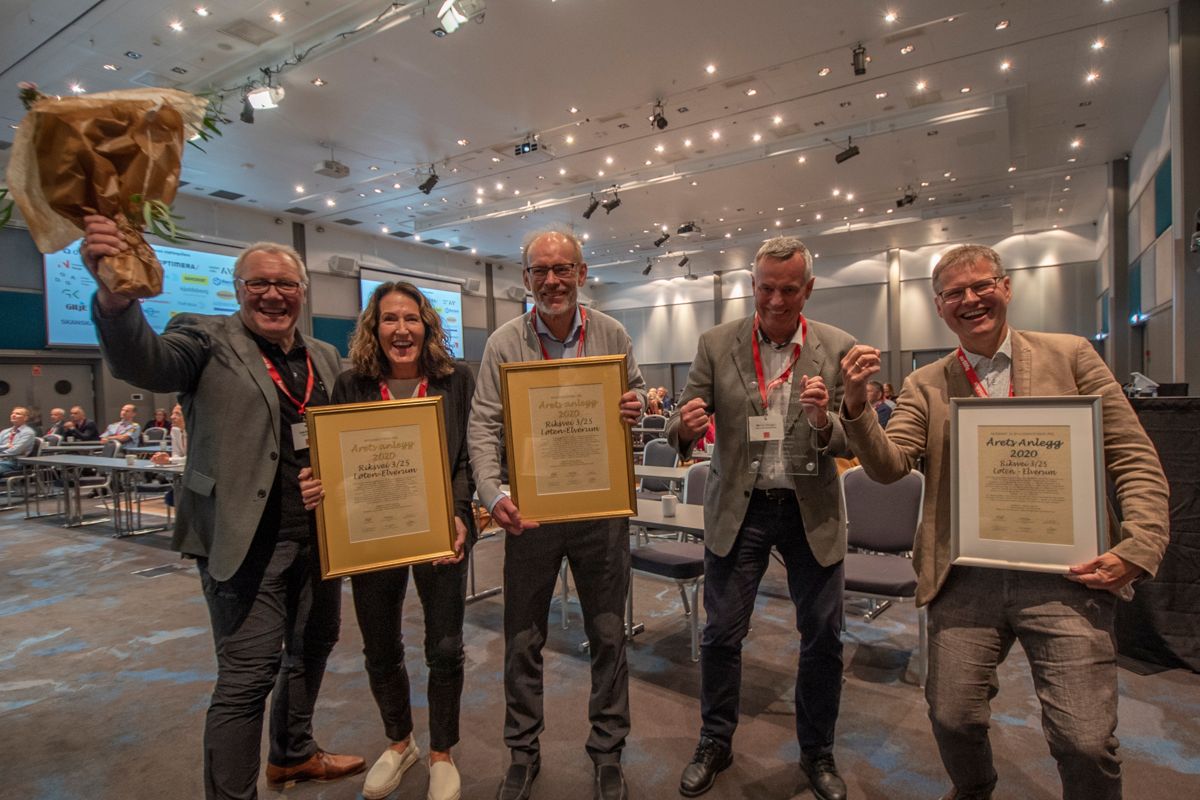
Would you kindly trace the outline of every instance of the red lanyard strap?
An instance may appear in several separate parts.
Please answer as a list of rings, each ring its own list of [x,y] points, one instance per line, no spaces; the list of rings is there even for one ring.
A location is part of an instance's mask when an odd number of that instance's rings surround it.
[[[307,377],[305,397],[302,401],[297,401],[284,383],[278,371],[275,366],[266,355],[260,354],[272,380],[277,387],[297,409],[302,417],[311,398],[314,385],[314,372],[310,353],[306,352],[306,360],[308,373]]]
[[[967,358],[962,348],[960,346],[956,351],[956,355],[970,383],[975,395],[982,398],[986,398],[990,396],[979,377]],[[1010,375],[1009,397],[1015,397],[1013,383]]]
[[[586,336],[586,309],[581,306],[578,307],[581,323],[581,328],[576,353],[574,357],[578,358],[583,356]],[[541,349],[543,360],[552,360],[538,331],[538,317],[536,309],[530,312],[531,323]]]
[[[759,319],[757,313],[754,318],[752,348],[757,381],[765,412],[768,408],[768,400],[770,392],[774,388],[787,382],[791,375],[794,365],[798,359],[807,335],[807,323],[802,314],[798,317],[801,333],[801,344],[794,344],[792,354],[784,370],[775,378],[768,382],[764,381],[764,372],[760,347]]]
[[[428,379],[423,377],[415,390],[413,397],[422,398],[427,397],[428,385]],[[386,379],[380,379],[379,386],[382,400],[390,400],[394,399],[387,384]]]

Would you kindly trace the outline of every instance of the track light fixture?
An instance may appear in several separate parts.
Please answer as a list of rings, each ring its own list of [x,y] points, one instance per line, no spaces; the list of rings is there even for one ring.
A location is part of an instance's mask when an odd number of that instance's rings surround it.
[[[482,22],[485,12],[485,0],[445,0],[436,14],[440,25],[431,31],[438,39],[454,32],[469,20]]]
[[[418,188],[424,194],[429,195],[440,179],[435,170],[435,168],[432,164],[430,167],[430,173],[426,180],[419,185]]]
[[[655,247],[661,247],[666,241],[670,239],[670,234],[664,231],[653,243]]]
[[[254,117],[254,109],[248,98],[243,98],[243,107],[240,116],[241,121],[248,124],[253,124],[255,120]]]
[[[621,205],[621,201],[617,193],[615,185],[612,189],[612,195],[601,202],[600,205],[606,211],[606,215]]]
[[[902,208],[913,204],[918,197],[911,185],[906,188],[905,193],[902,197],[895,202],[897,208]]]
[[[840,164],[860,154],[860,149],[856,146],[852,144],[852,139],[848,137],[848,147],[835,155],[835,163]]]
[[[642,276],[648,276],[653,268],[653,264],[651,259],[647,257],[647,263],[645,267],[642,271]]]
[[[867,63],[866,50],[860,42],[852,51],[852,65],[855,76],[861,76],[866,74],[866,65]]]
[[[687,221],[679,226],[677,230],[677,235],[686,236],[701,231],[694,221]]]
[[[689,262],[689,257],[685,255],[678,263],[678,267],[682,268],[687,266]]]
[[[664,108],[661,98],[655,104],[652,116],[650,118],[653,127],[659,130],[663,130],[667,128],[669,123],[664,114]]]
[[[589,203],[587,209],[583,212],[582,217],[585,219],[590,219],[593,214],[598,208],[600,206],[600,202],[593,193],[589,195]]]

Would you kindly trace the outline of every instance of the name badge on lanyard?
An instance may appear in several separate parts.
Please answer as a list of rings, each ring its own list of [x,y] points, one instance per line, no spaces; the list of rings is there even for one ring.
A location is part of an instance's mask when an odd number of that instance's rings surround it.
[[[274,384],[297,409],[303,421],[291,424],[291,433],[294,451],[299,452],[308,449],[308,432],[306,424],[303,419],[307,405],[311,398],[315,380],[311,356],[306,350],[307,376],[305,397],[302,401],[296,399],[287,388],[274,364],[264,355],[260,354]]]
[[[787,364],[780,374],[768,382],[765,377],[760,347],[759,321],[756,314],[753,329],[752,348],[757,382],[765,413],[764,415],[748,417],[748,437],[750,442],[765,441],[776,441],[784,439],[784,417],[778,405],[772,410],[770,403],[771,393],[775,390],[789,391],[793,367],[798,359],[807,334],[807,324],[802,314],[799,319],[801,342],[793,345],[792,353]]]

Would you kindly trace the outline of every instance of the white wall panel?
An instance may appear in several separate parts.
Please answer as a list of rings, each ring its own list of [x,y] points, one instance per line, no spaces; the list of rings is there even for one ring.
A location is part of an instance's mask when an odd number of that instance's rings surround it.
[[[1170,151],[1170,126],[1171,112],[1169,98],[1169,85],[1165,81],[1130,153],[1129,178],[1129,197],[1138,197],[1151,183],[1160,164]]]
[[[1157,307],[1172,301],[1174,292],[1174,249],[1173,227],[1168,227],[1156,241],[1150,252],[1154,252],[1154,294],[1149,296],[1153,298],[1153,306]]]

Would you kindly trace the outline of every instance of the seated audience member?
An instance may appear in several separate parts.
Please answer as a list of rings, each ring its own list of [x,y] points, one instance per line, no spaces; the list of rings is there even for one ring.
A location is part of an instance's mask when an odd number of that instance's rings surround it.
[[[890,408],[894,409],[897,404],[893,385],[890,383],[882,383],[883,389],[884,401]]]
[[[111,440],[120,442],[122,446],[129,445],[136,446],[140,439],[140,425],[134,421],[136,407],[130,403],[121,407],[119,420],[109,425],[100,437],[100,441],[106,443]]]
[[[867,397],[868,403],[876,412],[878,416],[880,427],[886,428],[892,412],[892,407],[887,404],[884,395],[884,385],[877,381],[870,381],[867,386]]]
[[[181,405],[175,404],[170,417],[170,428],[169,432],[170,446],[170,452],[154,453],[151,457],[151,461],[156,464],[181,464],[185,463],[187,447],[187,437]]]
[[[647,401],[646,414],[653,415],[662,415],[663,413],[661,398],[658,394],[658,390],[650,387],[647,391]]]
[[[669,414],[675,405],[674,400],[668,393],[665,387],[660,386],[657,390],[661,408],[662,408],[662,413]]]
[[[44,435],[48,435],[52,434],[60,436],[64,434],[63,428],[66,422],[66,411],[62,408],[55,407],[51,409],[49,416],[49,424],[44,431]]]
[[[145,424],[144,429],[157,428],[162,428],[169,431],[173,425],[167,415],[166,409],[159,408],[154,411],[154,417]]]
[[[64,438],[68,441],[97,441],[101,438],[98,428],[95,422],[87,418],[82,406],[73,406],[70,412],[70,418],[64,422],[62,431]]]
[[[36,438],[33,428],[28,425],[28,409],[18,406],[13,409],[10,416],[11,426],[0,432],[0,476],[5,476],[22,471],[16,459],[18,457],[29,454],[34,445]]]

